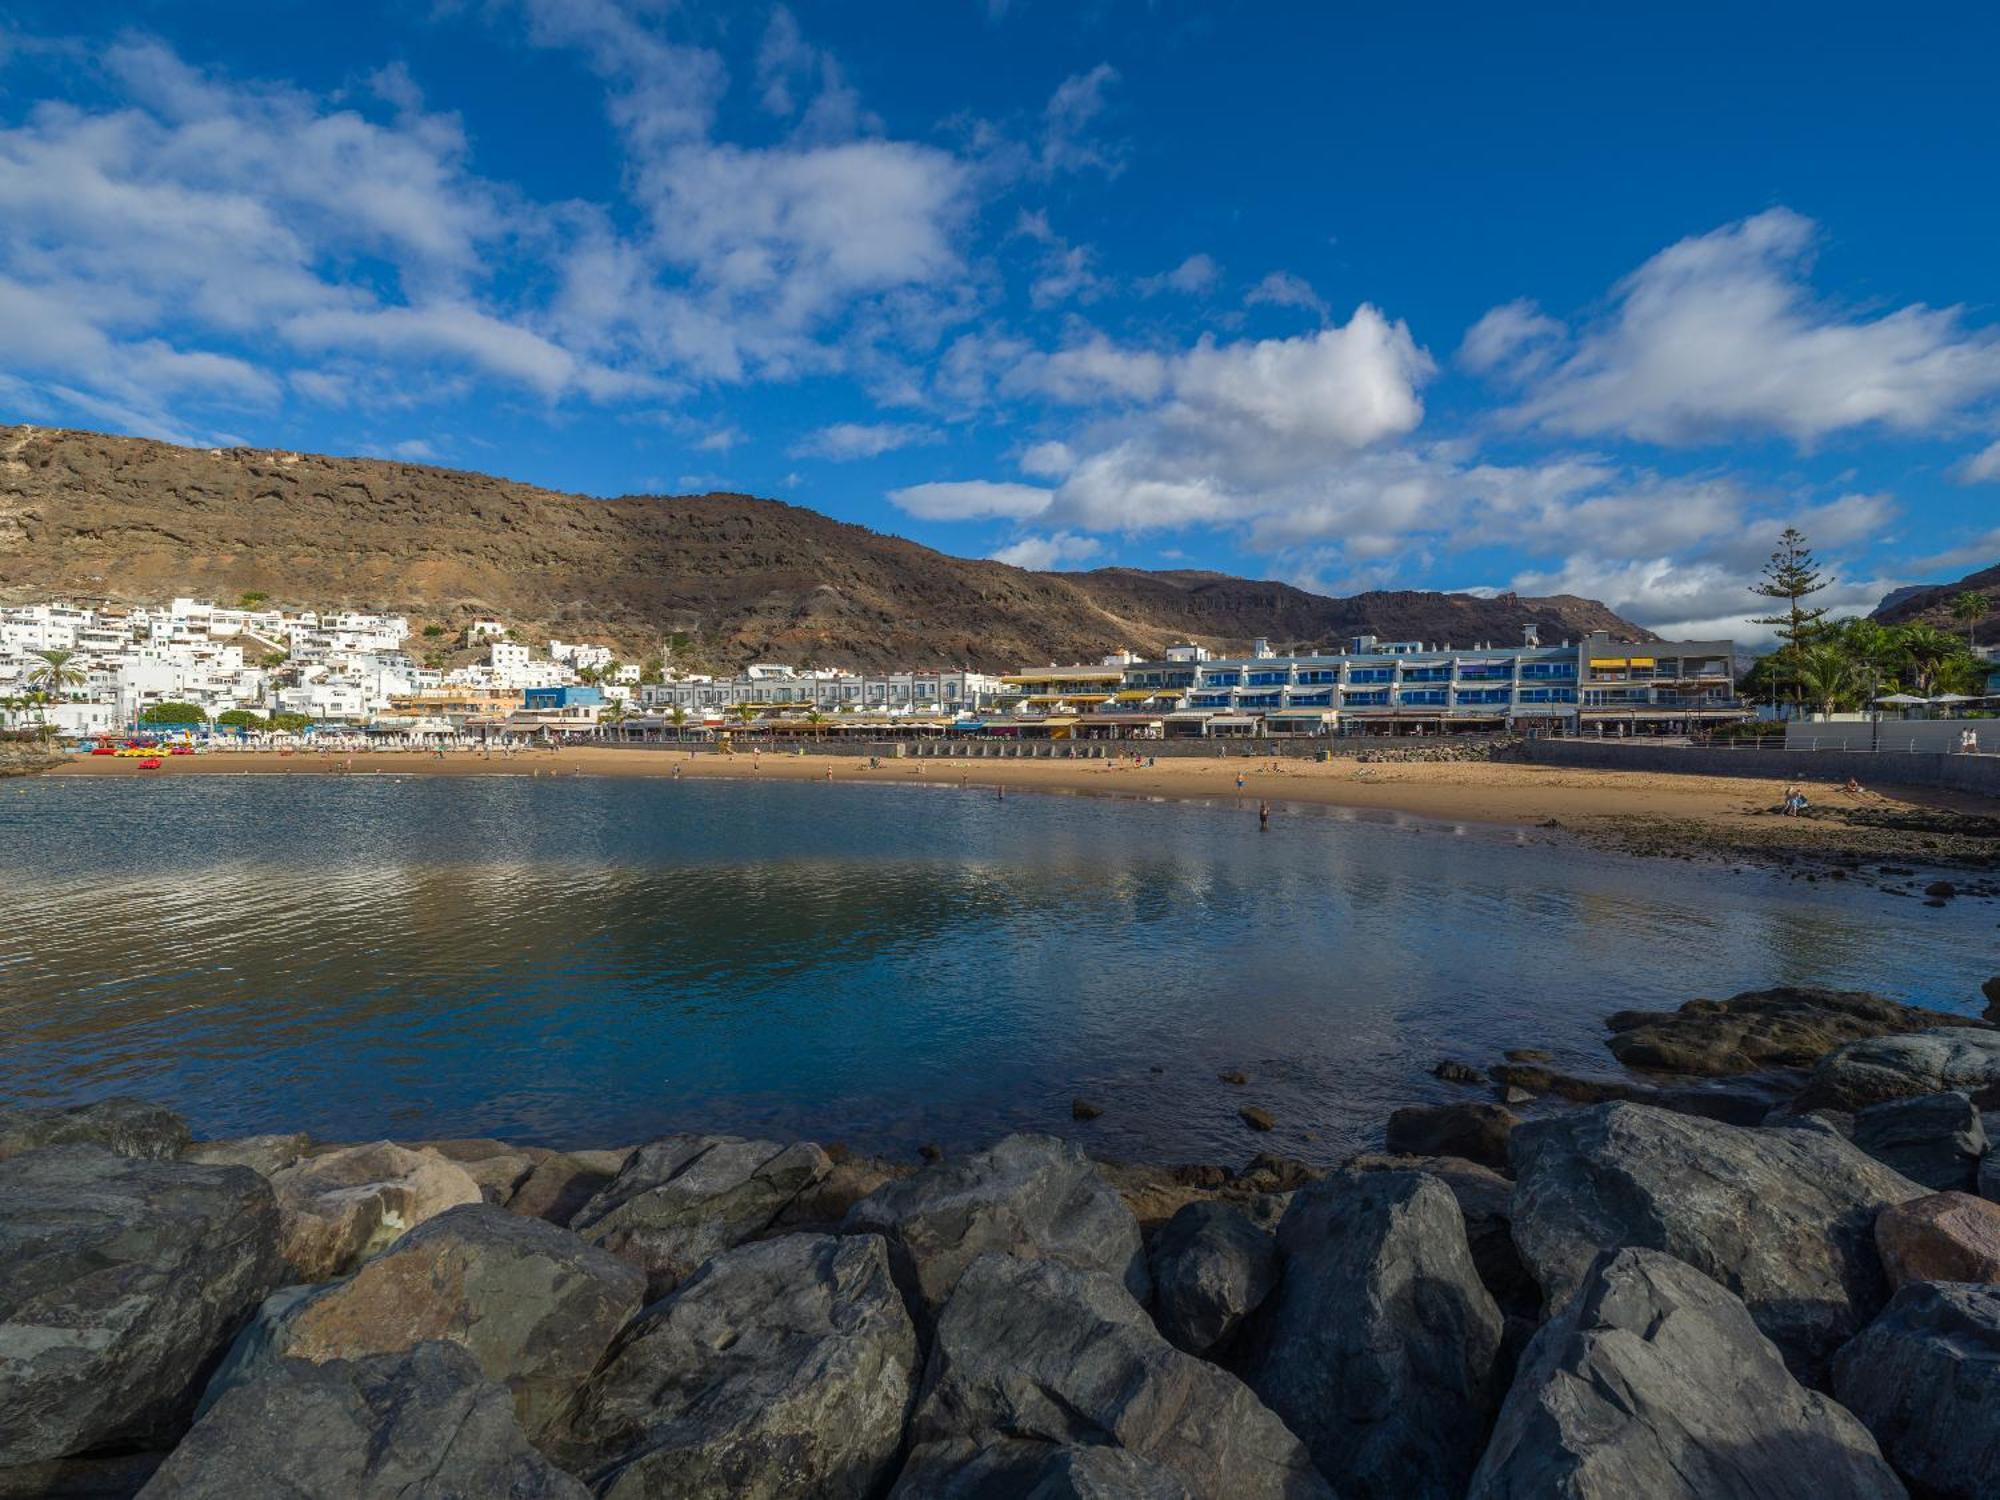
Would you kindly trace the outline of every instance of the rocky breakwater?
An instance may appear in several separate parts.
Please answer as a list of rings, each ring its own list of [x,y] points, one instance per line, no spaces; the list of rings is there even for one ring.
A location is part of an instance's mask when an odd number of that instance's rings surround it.
[[[1623,1078],[1644,1095],[1399,1114],[1385,1154],[1327,1172],[1268,1156],[1243,1169],[1110,1167],[1055,1137],[1022,1136],[916,1168],[806,1144],[687,1134],[608,1152],[560,1153],[490,1141],[326,1144],[291,1135],[197,1143],[169,1112],[121,1100],[66,1112],[0,1112],[0,1496],[577,1497],[1092,1497],[1113,1500],[1664,1496],[1698,1500],[1992,1495],[2000,1438],[2000,1204],[1988,1199],[1987,1030],[1861,997],[1786,991],[1616,1022],[1614,1046],[1711,1072]],[[1750,1124],[1675,1105],[1747,1078],[1784,1097]]]

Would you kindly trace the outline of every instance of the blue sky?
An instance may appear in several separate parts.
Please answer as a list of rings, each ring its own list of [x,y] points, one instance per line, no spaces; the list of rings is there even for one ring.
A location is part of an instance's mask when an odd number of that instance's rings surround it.
[[[1832,562],[1840,608],[2000,560],[2000,116],[1990,97],[2000,11],[1972,5],[1201,5],[1163,0],[794,0],[788,5],[552,0],[0,4],[0,418],[106,428],[178,440],[409,457],[598,494],[726,488],[776,496],[957,553],[1048,566],[1212,567],[1341,593],[1374,586],[1585,592],[1658,629],[1750,631],[1743,585],[1786,521],[1802,524]]]

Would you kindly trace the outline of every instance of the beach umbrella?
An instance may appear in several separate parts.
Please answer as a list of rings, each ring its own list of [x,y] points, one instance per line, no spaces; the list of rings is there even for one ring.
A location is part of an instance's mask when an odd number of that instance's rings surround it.
[[[1879,705],[1908,706],[1921,705],[1929,701],[1919,696],[1898,692],[1877,697],[1872,701]]]
[[[1932,697],[1928,701],[1935,704],[1951,704],[1972,701],[1968,696],[1954,693],[1946,693]]]

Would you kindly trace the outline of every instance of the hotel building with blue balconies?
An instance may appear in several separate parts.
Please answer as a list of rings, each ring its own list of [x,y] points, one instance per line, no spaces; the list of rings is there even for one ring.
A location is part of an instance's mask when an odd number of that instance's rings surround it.
[[[1654,733],[1693,729],[1746,716],[1734,687],[1734,647],[1730,641],[1620,643],[1601,633],[1577,641],[1543,646],[1531,627],[1519,646],[1436,647],[1357,636],[1341,652],[1277,655],[1260,642],[1246,658],[1209,658],[1182,651],[1169,660],[1128,664],[1117,699],[1161,712],[1164,733],[1240,736],[1425,733],[1537,728],[1560,732]]]

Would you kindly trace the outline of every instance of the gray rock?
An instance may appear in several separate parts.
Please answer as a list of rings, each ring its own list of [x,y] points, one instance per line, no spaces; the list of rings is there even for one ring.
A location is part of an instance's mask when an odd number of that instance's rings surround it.
[[[1919,1282],[1900,1288],[1881,1315],[1838,1353],[1832,1364],[1833,1388],[1840,1401],[1869,1427],[1891,1463],[1909,1480],[1940,1497],[1991,1497],[2000,1493],[2000,1286]]]
[[[981,1447],[1003,1438],[1062,1446],[1093,1443],[1122,1448],[1172,1473],[1199,1500],[1331,1497],[1296,1436],[1235,1377],[1168,1344],[1118,1278],[1056,1262],[988,1252],[965,1268],[938,1319],[924,1392],[908,1431],[913,1449],[959,1442]]]
[[[257,1495],[295,1500],[589,1500],[587,1488],[536,1453],[516,1423],[512,1402],[504,1386],[482,1379],[472,1355],[452,1343],[424,1343],[403,1352],[349,1361],[278,1360],[253,1381],[230,1390],[202,1417],[142,1491],[142,1500],[243,1500]]]
[[[305,1133],[273,1134],[195,1142],[181,1153],[181,1159],[208,1165],[238,1165],[248,1167],[267,1177],[294,1165],[304,1157],[312,1146],[311,1138]]]
[[[1150,1248],[1149,1261],[1155,1296],[1155,1317],[1162,1334],[1178,1348],[1202,1355],[1227,1343],[1246,1319],[1263,1301],[1277,1281],[1277,1249],[1273,1235],[1236,1208],[1210,1200],[1187,1204],[1158,1232]]]
[[[505,1202],[510,1211],[565,1227],[593,1197],[615,1179],[631,1153],[622,1153],[614,1162],[601,1162],[581,1153],[555,1153],[541,1160]]]
[[[0,1468],[0,1500],[132,1500],[167,1455],[156,1451],[82,1458],[49,1460],[27,1465]]]
[[[1500,1170],[1508,1165],[1507,1139],[1522,1120],[1511,1110],[1499,1104],[1464,1102],[1444,1106],[1408,1106],[1393,1111],[1386,1126],[1386,1149],[1390,1154],[1458,1157]]]
[[[0,1163],[0,1466],[60,1458],[98,1448],[164,1446],[178,1434],[192,1412],[200,1378],[279,1277],[278,1213],[268,1185],[251,1171],[122,1156],[92,1146],[58,1146],[27,1152]]]
[[[2000,1201],[2000,1151],[1989,1151],[1979,1165],[1976,1182],[1978,1195],[1990,1201]]]
[[[614,1339],[641,1306],[645,1289],[644,1273],[556,1227],[482,1204],[453,1208],[424,1222],[343,1281],[309,1289],[289,1288],[268,1300],[238,1340],[203,1397],[206,1408],[228,1390],[257,1378],[275,1361],[290,1358],[321,1362],[399,1352],[436,1339],[458,1344],[472,1353],[484,1376],[508,1386],[524,1431],[538,1443],[567,1417],[569,1402]]]
[[[1470,1491],[1468,1500],[1520,1500],[1547,1495],[1586,1500],[1898,1500],[1904,1492],[1860,1422],[1828,1398],[1799,1385],[1739,1301],[1714,1282],[1670,1255],[1626,1248],[1600,1256],[1571,1302],[1538,1332],[1526,1352]]]
[[[571,1221],[570,1228],[648,1273],[650,1297],[661,1297],[711,1257],[765,1233],[799,1194],[826,1177],[832,1163],[815,1144],[788,1145],[726,1136],[675,1135],[639,1147],[613,1181],[593,1196]]]
[[[1795,1105],[1801,1111],[1822,1107],[1854,1111],[1887,1100],[1961,1090],[1975,1096],[2000,1083],[2000,1031],[1978,1027],[1953,1027],[1863,1040],[1844,1045],[1821,1060],[1812,1072]]]
[[[120,1097],[65,1109],[0,1108],[0,1161],[28,1150],[55,1145],[93,1145],[123,1156],[151,1159],[174,1159],[189,1143],[192,1135],[182,1117],[163,1107],[132,1098]]]
[[[968,1264],[987,1251],[1050,1260],[1119,1277],[1134,1296],[1144,1301],[1150,1290],[1143,1245],[1135,1217],[1077,1147],[1049,1136],[1011,1135],[987,1150],[931,1166],[907,1178],[887,1184],[856,1204],[845,1221],[847,1231],[880,1233],[887,1241],[898,1284],[920,1305],[926,1318],[934,1318]]]
[[[1976,1185],[1980,1163],[1989,1146],[1980,1114],[1966,1094],[1951,1092],[1885,1101],[1862,1109],[1854,1116],[1851,1137],[1856,1146],[1909,1179],[1936,1190],[1972,1190]]]
[[[797,1495],[856,1500],[877,1493],[892,1472],[918,1379],[916,1333],[891,1276],[884,1245],[875,1237],[794,1235],[742,1247],[719,1255],[626,1331],[580,1396],[563,1455],[570,1470],[590,1475],[597,1494],[611,1500],[657,1497],[768,1500]]]
[[[1479,1457],[1481,1440],[1499,1398],[1493,1371],[1503,1332],[1503,1317],[1474,1270],[1456,1200],[1440,1180],[1417,1173],[1348,1171],[1299,1191],[1279,1228],[1282,1280],[1255,1320],[1245,1380],[1306,1444],[1321,1474],[1336,1477],[1345,1495],[1412,1500],[1460,1496]]]
[[[1366,1154],[1352,1158],[1345,1164],[1348,1170],[1419,1172],[1436,1177],[1451,1190],[1463,1216],[1465,1233],[1477,1273],[1504,1313],[1535,1316],[1541,1307],[1541,1290],[1523,1262],[1511,1234],[1512,1182],[1492,1169],[1461,1158]]]
[[[1125,1449],[1097,1444],[1070,1446],[1004,1438],[984,1446],[957,1441],[927,1445],[911,1453],[890,1500],[1190,1500],[1190,1492],[1172,1470]]]
[[[1786,1129],[1747,1129],[1621,1102],[1524,1125],[1514,1135],[1513,1231],[1518,1245],[1553,1308],[1579,1288],[1600,1250],[1629,1246],[1662,1250],[1685,1261],[1739,1297],[1800,1378],[1817,1384],[1820,1363],[1878,1311],[1889,1293],[1871,1238],[1877,1209],[1924,1195],[1924,1190],[1853,1147],[1821,1122],[1808,1120]]]

